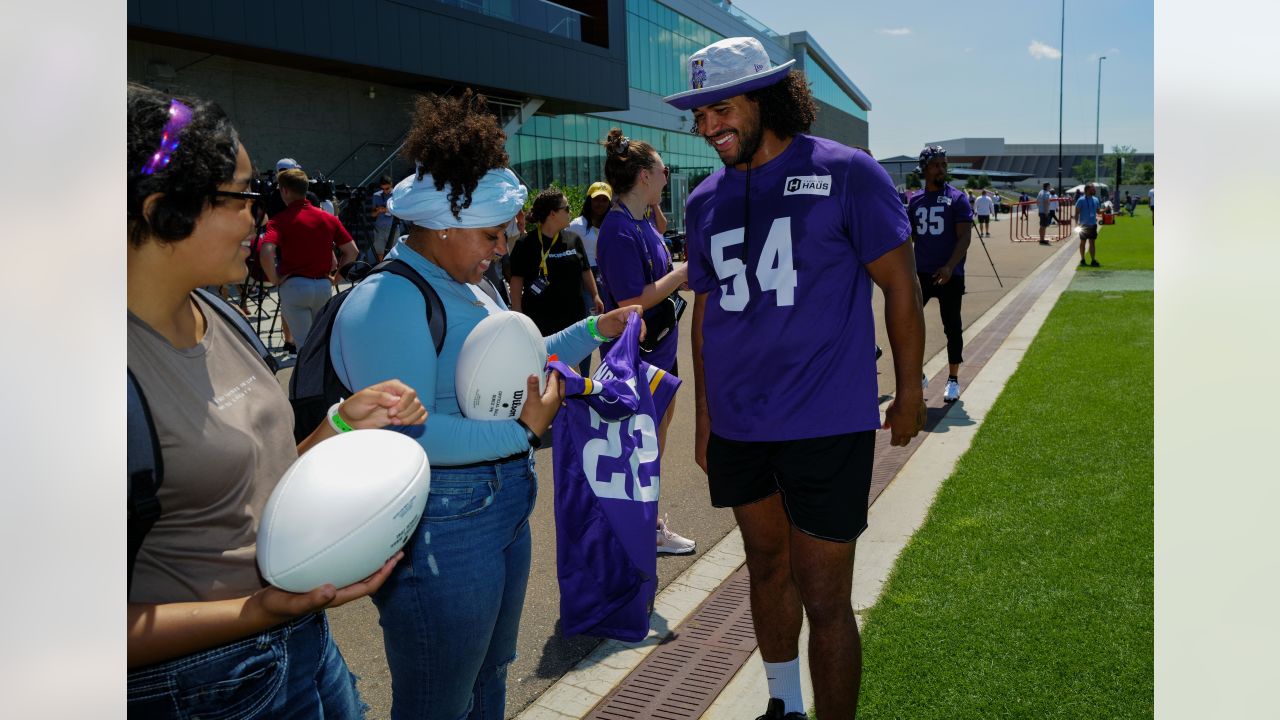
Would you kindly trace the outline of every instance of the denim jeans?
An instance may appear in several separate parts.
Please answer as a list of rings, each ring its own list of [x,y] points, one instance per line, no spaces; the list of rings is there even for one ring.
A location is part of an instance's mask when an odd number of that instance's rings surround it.
[[[498,464],[461,468],[433,468],[429,495],[423,518],[406,548],[406,556],[372,599],[379,610],[393,693],[392,719],[448,720],[463,718],[500,720],[504,717],[507,667],[515,658],[517,636],[530,566],[530,533],[528,521],[536,500],[537,486],[532,453],[525,457]]]
[[[362,718],[364,706],[357,693],[355,682],[329,632],[327,620],[323,613],[312,613],[249,638],[129,672],[127,683],[127,711],[129,718],[204,718],[220,720],[243,720],[253,718],[341,719]]]

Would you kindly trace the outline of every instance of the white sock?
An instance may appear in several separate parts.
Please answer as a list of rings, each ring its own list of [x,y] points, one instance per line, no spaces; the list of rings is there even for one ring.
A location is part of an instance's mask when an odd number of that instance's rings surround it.
[[[799,712],[803,714],[807,712],[803,702],[800,674],[800,664],[798,657],[790,661],[778,663],[763,662],[767,678],[770,697],[782,699],[785,704],[784,713]]]

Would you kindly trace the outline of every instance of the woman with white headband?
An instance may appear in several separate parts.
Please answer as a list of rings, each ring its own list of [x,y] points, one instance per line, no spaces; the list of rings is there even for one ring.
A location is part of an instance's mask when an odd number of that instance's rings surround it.
[[[375,274],[354,288],[337,315],[330,352],[337,374],[348,387],[361,387],[365,377],[397,376],[418,389],[430,415],[426,424],[407,433],[421,442],[432,462],[432,484],[422,520],[406,548],[406,556],[374,598],[380,617],[393,689],[392,718],[504,718],[507,665],[515,658],[518,627],[529,573],[531,543],[528,523],[538,488],[532,453],[554,418],[562,398],[561,379],[553,374],[540,394],[536,376],[528,377],[528,399],[517,420],[483,422],[462,416],[453,382],[459,351],[472,328],[491,313],[506,310],[477,287],[489,266],[507,253],[506,226],[522,208],[528,192],[506,165],[505,136],[481,97],[468,91],[459,98],[418,98],[404,153],[418,164],[418,172],[397,184],[388,203],[391,214],[412,223],[408,236],[387,255],[405,262],[437,291],[447,312],[448,328],[438,357],[427,323],[424,298],[410,280],[388,273]],[[574,365],[606,339],[619,336],[635,307],[623,307],[590,323],[584,319],[547,339],[547,350]]]

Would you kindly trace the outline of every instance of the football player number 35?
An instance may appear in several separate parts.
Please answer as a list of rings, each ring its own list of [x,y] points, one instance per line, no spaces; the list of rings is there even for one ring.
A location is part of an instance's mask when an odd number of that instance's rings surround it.
[[[755,273],[761,291],[774,291],[777,306],[793,306],[797,277],[793,263],[791,225],[789,216],[774,220],[762,249]],[[711,256],[717,276],[722,281],[731,281],[721,294],[721,307],[727,311],[742,311],[748,304],[750,296],[746,265],[742,259],[725,257],[725,249],[743,242],[744,236],[743,228],[737,228],[712,235],[710,244]]]
[[[928,207],[920,206],[915,210],[916,220],[915,234],[918,236],[935,235],[941,234],[944,228],[943,207],[937,206]]]

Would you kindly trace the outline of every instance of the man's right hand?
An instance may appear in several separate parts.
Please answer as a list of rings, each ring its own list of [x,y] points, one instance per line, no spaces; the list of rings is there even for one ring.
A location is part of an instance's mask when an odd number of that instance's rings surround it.
[[[709,476],[707,457],[710,433],[710,422],[709,413],[702,411],[696,413],[695,420],[695,463]]]

